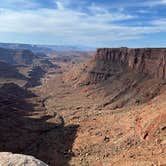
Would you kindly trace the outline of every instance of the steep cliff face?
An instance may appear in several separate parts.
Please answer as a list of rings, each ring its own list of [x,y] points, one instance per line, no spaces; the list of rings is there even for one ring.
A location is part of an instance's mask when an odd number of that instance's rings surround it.
[[[90,70],[89,72],[94,81],[104,80],[111,76],[113,74],[120,73],[126,71],[133,70],[131,71],[139,72],[147,74],[153,78],[166,79],[166,49],[162,48],[139,48],[131,49],[123,47],[121,48],[106,48],[98,49],[95,56],[94,61],[93,70]]]
[[[92,85],[88,87],[91,89],[96,89],[91,94],[98,96],[104,96],[99,105],[103,106],[112,105],[112,108],[120,108],[124,106],[142,103],[144,103],[150,100],[159,94],[162,87],[165,86],[166,78],[166,49],[162,48],[129,48],[124,47],[120,48],[107,48],[97,49],[93,59],[86,65],[84,67],[78,75],[75,82],[77,86]]]

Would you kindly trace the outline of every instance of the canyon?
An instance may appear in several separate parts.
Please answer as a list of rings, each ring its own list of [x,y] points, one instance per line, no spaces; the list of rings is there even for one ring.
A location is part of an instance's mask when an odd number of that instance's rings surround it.
[[[112,49],[106,48],[102,49],[98,49],[96,54],[95,59],[97,61],[103,61],[103,63],[110,63],[110,67],[114,65],[112,64],[116,64],[117,70],[118,68],[117,72],[122,72],[125,68],[131,70],[132,70],[143,73],[148,74],[149,76],[161,79],[166,79],[166,49],[158,48],[138,48],[134,49],[124,48],[114,48]]]
[[[10,49],[8,50],[0,49],[0,67],[4,68],[4,63],[13,66],[12,70],[17,74],[6,75],[7,79],[0,76],[1,81],[0,90],[0,151],[5,152],[19,153],[34,156],[47,164],[51,166],[79,165],[84,166],[107,166],[134,165],[145,166],[157,165],[164,166],[166,163],[166,101],[166,48],[123,48],[100,48],[95,52],[75,52],[71,51],[59,54],[50,52],[48,56],[40,56],[30,51],[25,57],[21,55],[28,51],[17,50],[17,54]],[[10,55],[9,61],[4,56]]]

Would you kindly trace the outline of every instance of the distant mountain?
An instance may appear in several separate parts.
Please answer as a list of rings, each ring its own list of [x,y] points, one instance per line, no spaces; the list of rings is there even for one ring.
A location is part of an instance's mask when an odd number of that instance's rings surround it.
[[[30,50],[35,53],[45,53],[45,54],[58,52],[75,51],[85,51],[94,50],[94,48],[87,47],[83,46],[73,46],[57,45],[41,45],[25,44],[9,43],[0,43],[0,47],[2,48],[13,49],[25,49]]]

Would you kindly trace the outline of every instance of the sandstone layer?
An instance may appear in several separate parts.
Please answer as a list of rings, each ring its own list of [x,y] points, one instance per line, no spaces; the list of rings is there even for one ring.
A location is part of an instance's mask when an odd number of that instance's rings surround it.
[[[103,49],[99,49],[92,60],[85,64],[81,64],[77,65],[72,62],[57,62],[62,67],[55,70],[51,70],[43,75],[34,68],[27,77],[38,78],[38,75],[43,77],[41,86],[26,88],[19,87],[14,84],[5,84],[0,87],[0,131],[1,135],[0,140],[0,151],[4,151],[35,156],[37,158],[52,166],[75,165],[81,166],[94,165],[108,166],[113,165],[117,166],[122,165],[137,165],[141,166],[154,165],[166,165],[166,129],[165,118],[166,104],[165,100],[166,96],[166,83],[162,73],[164,68],[157,74],[155,68],[157,69],[159,65],[154,65],[159,63],[165,66],[162,60],[164,49],[161,49],[161,55],[154,52],[154,58],[148,57],[141,61],[142,65],[138,65],[139,58],[134,58],[135,54],[132,50],[136,49],[120,48],[116,50],[127,50],[122,53],[118,51],[110,51],[112,53],[104,53]],[[55,58],[52,62],[57,63]],[[143,57],[141,52],[139,56]],[[150,64],[149,70],[147,70]],[[117,49],[107,49],[111,50]]]
[[[91,71],[92,78],[94,75],[94,80],[98,80],[107,79],[112,74],[119,73],[123,72],[127,70],[130,70],[147,74],[152,77],[162,79],[166,79],[166,49],[162,48],[136,48],[134,49],[122,47],[123,48],[108,48],[98,49],[94,59],[96,66],[92,72]],[[98,70],[99,72],[95,71]]]
[[[96,94],[96,90],[98,95],[96,95],[93,97],[103,96],[103,97],[100,103],[96,104],[102,107],[110,105],[112,109],[113,108],[119,108],[130,105],[144,103],[150,100],[159,94],[161,87],[165,84],[166,78],[166,49],[162,48],[129,48],[124,47],[120,48],[102,48],[98,49],[91,61],[84,65],[78,70],[77,74],[73,74],[74,72],[70,72],[65,75],[69,75],[67,81],[72,80],[73,84],[77,86],[84,86],[89,85],[90,92],[93,88],[91,86],[95,85],[95,90],[90,94]]]

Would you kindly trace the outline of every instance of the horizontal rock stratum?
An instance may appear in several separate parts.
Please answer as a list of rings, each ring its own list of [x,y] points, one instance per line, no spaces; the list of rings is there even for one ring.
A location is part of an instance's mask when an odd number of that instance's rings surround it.
[[[124,71],[125,68],[130,69],[134,71],[145,73],[153,77],[162,79],[166,79],[166,48],[130,48],[122,47],[120,48],[99,48],[96,53],[95,58],[96,63],[98,63],[97,68],[98,66],[101,70],[101,67],[105,74],[104,70],[111,69],[109,68],[102,68],[104,66],[108,65],[108,62],[112,67],[112,68],[115,72],[119,72]],[[104,75],[105,77],[108,75]],[[102,71],[101,74],[102,76]]]
[[[31,156],[24,155],[20,154],[15,154],[8,152],[1,152],[0,155],[0,166],[48,166],[48,165],[41,161]]]
[[[162,91],[162,87],[166,84],[166,48],[132,48],[122,47],[120,48],[99,48],[94,55],[93,59],[83,66],[82,69],[80,66],[80,72],[77,72],[74,77],[71,72],[69,73],[70,77],[75,85],[76,86],[85,86],[89,85],[89,89],[92,89],[91,86],[97,86],[93,89],[95,89],[94,94],[98,94],[97,97],[101,91],[100,95],[105,96],[101,101],[101,107],[110,105],[108,106],[114,109],[117,108],[121,108],[125,106],[129,106],[137,104],[145,103],[150,100],[156,96]],[[96,92],[98,88],[98,92]]]

